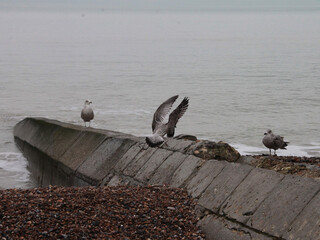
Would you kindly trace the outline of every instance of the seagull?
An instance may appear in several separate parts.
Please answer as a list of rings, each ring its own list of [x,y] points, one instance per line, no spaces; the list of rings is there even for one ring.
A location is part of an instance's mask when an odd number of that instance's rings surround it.
[[[186,96],[175,110],[170,113],[169,118],[167,123],[163,123],[165,118],[170,111],[174,102],[175,102],[179,95],[177,95],[170,98],[161,104],[158,108],[154,114],[152,123],[152,127],[153,135],[145,138],[147,143],[150,147],[155,147],[161,145],[164,141],[164,136],[167,135],[167,137],[173,137],[175,132],[176,125],[178,121],[184,114],[188,108],[189,100]]]
[[[273,133],[269,128],[266,133],[263,134],[266,136],[264,136],[262,141],[265,146],[265,147],[269,148],[270,155],[271,157],[271,149],[274,149],[274,155],[276,155],[276,150],[280,148],[281,149],[287,149],[284,147],[288,146],[288,143],[290,142],[285,142],[283,137],[282,136],[273,134]]]
[[[90,126],[90,121],[93,120],[94,116],[94,114],[93,110],[90,105],[92,102],[88,100],[86,100],[84,104],[84,107],[81,112],[81,117],[83,120],[85,124],[85,128],[86,126],[86,122],[89,122],[89,128]]]

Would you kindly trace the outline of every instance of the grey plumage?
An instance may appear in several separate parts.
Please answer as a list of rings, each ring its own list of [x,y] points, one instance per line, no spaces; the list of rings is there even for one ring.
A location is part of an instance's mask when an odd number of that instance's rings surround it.
[[[161,145],[164,141],[163,137],[166,135],[169,137],[173,137],[175,132],[175,128],[178,121],[184,114],[188,108],[189,100],[186,96],[176,109],[169,114],[169,119],[167,123],[163,123],[165,118],[170,111],[174,102],[175,102],[179,95],[177,95],[170,98],[161,104],[156,111],[154,115],[152,123],[152,127],[153,135],[149,137],[146,137],[146,141],[149,146],[154,147]]]
[[[270,129],[265,133],[263,134],[266,136],[264,136],[262,141],[264,145],[268,148],[269,148],[269,152],[271,156],[271,149],[275,150],[274,151],[274,154],[276,154],[276,150],[279,149],[286,149],[285,147],[287,146],[289,142],[285,142],[283,137],[282,136],[273,134],[273,133]]]
[[[90,105],[92,102],[88,100],[86,100],[83,108],[81,112],[81,117],[83,120],[85,124],[86,127],[86,122],[89,122],[89,128],[90,126],[90,121],[93,120],[94,116],[94,114],[93,110]]]

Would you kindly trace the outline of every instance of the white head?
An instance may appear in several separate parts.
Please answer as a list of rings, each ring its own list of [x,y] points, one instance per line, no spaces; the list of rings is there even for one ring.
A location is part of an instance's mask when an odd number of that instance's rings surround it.
[[[92,102],[88,100],[86,100],[85,103],[85,105],[90,105]]]
[[[266,133],[263,134],[265,135],[273,133],[272,132],[269,128]]]

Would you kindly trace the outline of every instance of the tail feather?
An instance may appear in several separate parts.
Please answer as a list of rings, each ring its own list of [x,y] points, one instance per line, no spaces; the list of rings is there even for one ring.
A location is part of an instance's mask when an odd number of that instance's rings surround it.
[[[289,142],[283,142],[283,144],[281,148],[282,149],[286,149],[287,145],[288,147]]]

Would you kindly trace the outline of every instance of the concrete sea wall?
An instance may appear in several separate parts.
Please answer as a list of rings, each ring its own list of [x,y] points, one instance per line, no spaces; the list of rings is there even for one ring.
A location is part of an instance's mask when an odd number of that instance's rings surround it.
[[[199,225],[205,233],[207,239],[227,240],[232,239],[294,239],[313,240],[320,239],[320,181],[308,178],[277,173],[270,170],[255,168],[246,164],[236,162],[239,157],[232,148],[228,150],[228,145],[223,143],[201,142],[171,139],[162,148],[150,148],[145,144],[144,139],[130,135],[112,131],[86,128],[53,120],[38,118],[27,118],[15,125],[14,134],[16,142],[29,161],[29,168],[40,184],[44,186],[51,184],[67,186],[83,186],[88,185],[103,186],[132,185],[165,184],[175,187],[184,187],[197,202],[196,211],[199,217]]]

